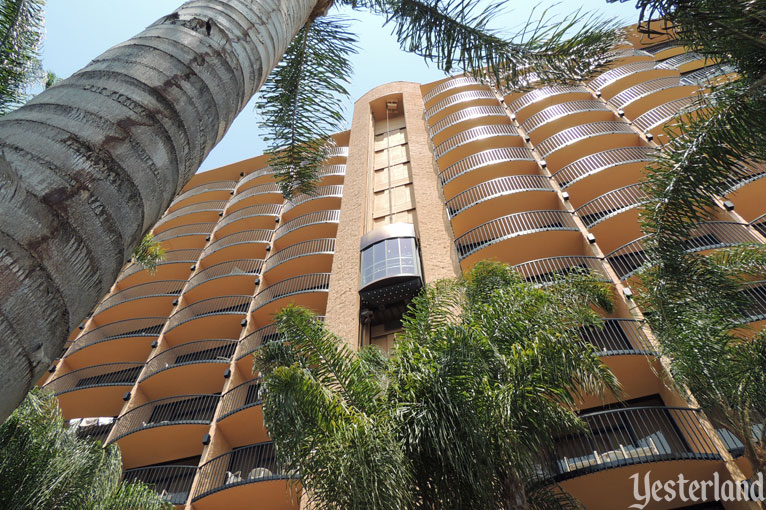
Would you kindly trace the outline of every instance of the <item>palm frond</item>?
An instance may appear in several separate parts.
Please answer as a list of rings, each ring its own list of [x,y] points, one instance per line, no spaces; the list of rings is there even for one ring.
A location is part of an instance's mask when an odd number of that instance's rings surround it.
[[[135,263],[139,264],[153,273],[156,271],[157,265],[166,259],[165,251],[162,247],[160,242],[154,240],[152,233],[147,233],[142,239],[139,244],[134,250],[132,254],[132,259]]]
[[[0,115],[4,115],[17,107],[27,99],[27,89],[29,85],[40,78],[41,72],[38,54],[43,33],[43,14],[44,0],[5,0],[0,3]]]
[[[266,139],[270,144],[268,152],[271,156],[270,164],[274,169],[284,196],[288,199],[297,193],[310,193],[316,185],[317,175],[331,142],[331,134],[340,130],[344,120],[344,103],[349,94],[345,87],[350,80],[352,70],[349,57],[356,52],[357,37],[348,30],[349,20],[339,16],[317,18],[307,23],[297,34],[278,65],[274,69],[261,90],[256,107],[262,117],[262,126],[271,132]]]

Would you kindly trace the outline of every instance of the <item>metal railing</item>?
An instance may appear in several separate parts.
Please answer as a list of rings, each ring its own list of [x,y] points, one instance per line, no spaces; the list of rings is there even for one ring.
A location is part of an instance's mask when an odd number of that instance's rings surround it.
[[[233,180],[224,180],[220,181],[216,181],[202,184],[198,186],[189,189],[176,197],[170,205],[169,210],[175,204],[177,204],[193,196],[212,191],[231,191],[236,187],[237,182]]]
[[[602,102],[595,100],[578,100],[558,104],[548,107],[533,115],[519,125],[528,133],[532,133],[536,129],[549,122],[572,114],[594,111],[611,112]]]
[[[576,182],[588,176],[609,168],[625,164],[640,162],[648,164],[652,159],[652,155],[655,149],[648,147],[636,146],[610,149],[583,157],[569,164],[552,174],[555,181],[564,189]]]
[[[600,327],[587,326],[579,328],[578,332],[581,338],[595,347],[601,356],[607,356],[631,354],[651,354],[655,353],[641,327],[641,322],[632,319],[612,318],[604,318]]]
[[[551,136],[535,146],[541,154],[546,157],[565,146],[595,136],[613,134],[635,134],[630,125],[622,122],[614,121],[599,121],[569,128]],[[639,140],[637,133],[635,138]]]
[[[273,239],[276,240],[297,229],[320,223],[339,223],[340,210],[322,210],[304,214],[282,224],[276,230]]]
[[[641,98],[657,92],[663,90],[676,87],[680,87],[680,77],[666,77],[649,80],[633,86],[619,93],[608,100],[609,104],[616,108],[623,108],[633,102]]]
[[[240,341],[237,353],[237,361],[252,353],[266,343],[280,339],[280,335],[275,324],[269,324],[258,329],[252,332],[240,340]]]
[[[613,190],[603,194],[589,201],[575,210],[587,228],[591,228],[602,221],[606,219],[633,208],[638,207],[645,203],[648,197],[643,188],[643,183],[637,183]]]
[[[537,259],[512,266],[513,269],[520,273],[525,280],[532,283],[544,285],[553,282],[558,278],[574,272],[588,272],[594,275],[601,281],[611,281],[604,270],[600,257],[584,256],[574,255],[576,256],[559,256]]]
[[[738,72],[735,67],[728,64],[715,64],[687,73],[682,74],[681,80],[681,84],[686,85],[696,85],[701,87],[709,84],[711,79]]]
[[[639,116],[633,121],[633,125],[638,129],[644,132],[647,132],[660,125],[665,123],[680,114],[686,109],[695,105],[696,99],[690,96],[670,101],[651,109]]]
[[[167,317],[148,317],[146,318],[137,318],[117,321],[100,326],[84,333],[75,339],[70,348],[70,354],[91,345],[110,340],[135,337],[142,338],[157,338],[161,332]]]
[[[336,242],[335,238],[322,238],[300,242],[273,253],[265,262],[263,268],[263,274],[277,266],[289,260],[304,256],[320,254],[334,254]]]
[[[123,437],[142,430],[164,426],[187,424],[211,424],[220,396],[217,394],[193,394],[168,397],[152,401],[129,410],[119,417],[114,426],[114,436],[111,442],[113,443]]]
[[[340,175],[345,176],[346,172],[346,164],[336,164],[334,165],[328,165],[324,166],[318,171],[317,176],[319,180],[331,176],[338,176]]]
[[[518,175],[496,178],[483,182],[460,193],[446,202],[448,214],[452,218],[471,207],[485,201],[499,196],[512,194],[527,191],[554,191],[548,178],[541,175]]]
[[[619,50],[615,50],[608,52],[605,56],[613,59],[614,61],[635,56],[641,56],[650,57],[651,55],[647,52],[642,50],[630,49],[621,49]]]
[[[529,92],[520,97],[509,104],[509,109],[513,112],[517,112],[534,103],[551,97],[556,95],[576,93],[591,94],[584,86],[571,86],[557,85],[543,87]]]
[[[249,174],[245,176],[241,179],[236,187],[237,191],[241,191],[247,184],[261,177],[268,175],[272,175],[276,172],[271,166],[267,166],[260,169],[256,170]]]
[[[649,46],[643,48],[642,50],[650,55],[655,56],[665,50],[668,49],[680,46],[680,44],[675,40],[670,40],[663,42]]]
[[[477,227],[458,237],[455,241],[456,248],[461,261],[470,255],[492,244],[521,235],[553,230],[572,231],[578,230],[570,212],[558,210],[544,210],[517,213],[505,216],[492,220]]]
[[[255,296],[254,309],[257,309],[277,300],[286,297],[298,294],[312,292],[328,292],[329,288],[330,273],[313,273],[292,277],[276,283],[263,289]]]
[[[727,179],[729,184],[729,188],[721,194],[725,196],[746,185],[766,177],[766,165],[752,165],[738,164],[732,171]]]
[[[108,296],[97,306],[93,313],[94,316],[112,307],[125,302],[137,299],[157,297],[171,297],[180,295],[181,291],[186,283],[186,280],[163,280],[140,284],[126,288]]]
[[[216,200],[214,201],[205,201],[188,205],[175,210],[161,218],[155,225],[155,229],[161,226],[169,221],[188,214],[198,212],[221,212],[228,202],[225,200]]]
[[[756,218],[750,222],[750,226],[751,226],[758,232],[763,236],[766,236],[766,213]]]
[[[345,146],[334,147],[330,148],[327,152],[327,159],[335,157],[348,157],[349,151],[349,147]]]
[[[244,200],[260,194],[281,194],[281,191],[277,183],[265,183],[242,190],[235,194],[233,198],[228,203],[227,210],[231,209],[231,207]]]
[[[292,197],[285,205],[282,212],[284,214],[296,207],[313,200],[325,198],[341,198],[343,195],[343,185],[327,185],[318,187],[310,194],[298,194]]]
[[[467,76],[459,76],[443,82],[433,88],[423,96],[423,102],[424,104],[436,96],[448,90],[455,88],[472,85],[481,85],[480,81],[473,77]]]
[[[99,441],[103,444],[108,436],[116,418],[114,417],[90,417],[86,418],[78,418],[67,421],[67,427],[71,429],[74,428],[76,436],[80,439],[88,439],[94,441]]]
[[[184,505],[188,499],[197,469],[196,465],[162,465],[129,469],[124,472],[123,481],[128,482],[141,482],[147,485],[160,495],[163,500],[175,505]]]
[[[281,211],[282,204],[258,204],[239,209],[228,214],[218,222],[217,230],[222,229],[232,223],[246,218],[262,216],[269,216],[277,219]]]
[[[679,70],[681,66],[707,58],[702,55],[693,51],[691,52],[683,53],[669,58],[659,63],[656,67],[662,69],[670,69]]]
[[[506,124],[494,125],[478,126],[459,133],[438,144],[434,149],[435,158],[439,159],[451,151],[461,146],[478,140],[490,138],[505,137],[517,138],[520,142],[521,138],[514,126]]]
[[[238,342],[232,339],[212,339],[189,342],[163,351],[148,360],[139,382],[143,381],[160,372],[183,365],[205,363],[230,363]]]
[[[429,128],[429,132],[432,138],[442,131],[460,123],[469,120],[484,117],[489,117],[494,116],[508,119],[508,115],[503,107],[498,105],[490,106],[476,106],[463,109],[448,115]]]
[[[652,406],[615,409],[581,415],[590,432],[558,438],[555,442],[551,474],[558,479],[565,479],[600,470],[641,463],[680,460],[720,460],[720,454],[700,421],[698,409]]]
[[[259,275],[264,262],[262,259],[238,259],[219,263],[203,269],[192,276],[189,281],[187,291],[203,283],[214,279],[238,275]]]
[[[766,281],[757,281],[747,282],[743,287],[741,294],[747,299],[748,303],[745,313],[748,322],[752,322],[766,320]]]
[[[160,242],[179,237],[195,235],[207,235],[215,228],[216,224],[215,222],[202,222],[182,225],[168,229],[158,233],[154,234],[154,241]]]
[[[139,374],[145,363],[131,362],[120,362],[95,365],[70,372],[62,375],[46,383],[43,387],[52,391],[56,395],[87,388],[106,386],[133,386]]]
[[[641,242],[645,236],[623,245],[605,255],[605,259],[610,265],[621,281],[624,281],[638,271],[647,261],[647,257]]]
[[[204,317],[215,315],[237,315],[244,316],[247,312],[252,297],[248,295],[233,295],[229,296],[221,296],[202,300],[188,305],[178,310],[168,318],[166,331],[169,331],[189,321]]]
[[[267,229],[254,229],[241,231],[229,234],[216,240],[204,248],[199,258],[203,259],[213,253],[230,246],[238,244],[257,243],[269,243],[275,230]]]
[[[474,90],[462,92],[453,95],[440,101],[427,109],[425,113],[425,116],[427,120],[429,119],[443,110],[451,106],[465,102],[480,100],[493,100],[499,103],[494,93],[488,88],[485,90]]]
[[[621,79],[630,75],[655,69],[656,62],[652,61],[641,61],[637,62],[633,62],[611,69],[592,80],[589,84],[594,90],[599,90]]]
[[[184,249],[170,250],[166,251],[164,260],[157,264],[158,267],[166,264],[181,263],[193,263],[197,261],[202,250],[201,248],[197,249]],[[146,269],[143,265],[133,262],[124,267],[117,279],[118,282],[131,275]]]
[[[222,395],[220,409],[217,421],[220,421],[235,413],[254,406],[261,404],[261,380],[258,378],[252,380],[246,381],[231,389]]]
[[[535,161],[532,154],[532,150],[525,147],[510,147],[485,150],[471,155],[456,162],[440,172],[439,177],[442,185],[443,185],[460,176],[483,167],[496,164],[517,161]]]
[[[277,459],[272,443],[262,443],[254,445],[238,448],[214,458],[201,466],[197,484],[192,499],[192,503],[212,493],[232,487],[252,483],[269,480],[289,478],[289,475],[284,473]]]

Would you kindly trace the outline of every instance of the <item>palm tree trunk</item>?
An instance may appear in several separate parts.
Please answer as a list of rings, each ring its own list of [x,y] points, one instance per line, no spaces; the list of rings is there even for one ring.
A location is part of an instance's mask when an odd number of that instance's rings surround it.
[[[317,0],[191,0],[128,41],[107,51],[80,71],[0,120],[0,389],[0,421],[7,417],[60,351],[67,336],[110,287],[132,250],[194,173],[268,75],[295,34],[311,15]]]
[[[529,510],[529,504],[526,495],[525,485],[517,477],[507,477],[504,482],[504,497],[505,501],[503,506],[503,510]]]

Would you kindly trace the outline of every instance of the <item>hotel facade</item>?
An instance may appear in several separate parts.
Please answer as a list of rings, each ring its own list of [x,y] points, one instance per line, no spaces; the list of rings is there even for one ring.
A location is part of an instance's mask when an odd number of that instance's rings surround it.
[[[284,201],[264,155],[194,176],[152,230],[168,254],[155,273],[128,263],[110,292],[68,340],[65,352],[39,384],[57,394],[65,417],[81,433],[121,447],[125,479],[148,482],[178,509],[297,509],[301,505],[288,474],[279,467],[263,420],[251,353],[277,336],[272,315],[291,302],[322,315],[327,326],[351,343],[390,349],[408,301],[425,282],[459,276],[479,261],[491,258],[511,265],[528,281],[543,285],[556,275],[583,267],[613,286],[616,305],[601,330],[580,329],[583,337],[597,346],[628,395],[623,403],[590,399],[581,403],[582,416],[593,434],[552,438],[555,453],[544,473],[591,509],[626,509],[635,502],[631,475],[651,472],[652,480],[713,479],[740,481],[754,474],[742,455],[742,443],[728,431],[715,430],[702,412],[690,405],[665,383],[666,369],[654,353],[655,342],[631,296],[636,270],[645,262],[637,209],[644,196],[640,183],[651,152],[666,140],[663,130],[711,80],[731,79],[734,71],[662,38],[645,39],[632,30],[609,68],[588,82],[569,86],[543,86],[504,95],[470,77],[455,77],[428,84],[397,82],[376,87],[355,103],[351,130],[337,134],[316,194]],[[743,243],[763,243],[766,232],[766,179],[755,173],[732,182],[710,221],[700,224],[687,249],[702,252]],[[757,509],[752,503],[673,501],[649,502],[646,509]],[[752,325],[766,318],[766,282],[752,282],[745,291],[753,298]]]

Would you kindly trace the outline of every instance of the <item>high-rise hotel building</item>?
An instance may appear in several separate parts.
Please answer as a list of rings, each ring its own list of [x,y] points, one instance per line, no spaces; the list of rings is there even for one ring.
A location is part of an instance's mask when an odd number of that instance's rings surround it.
[[[632,30],[609,69],[588,82],[570,86],[545,86],[504,96],[469,77],[453,77],[425,85],[396,81],[373,89],[356,102],[350,131],[337,134],[316,194],[284,201],[264,155],[194,176],[157,224],[153,233],[168,252],[155,274],[129,263],[87,321],[70,336],[65,353],[41,384],[56,393],[66,418],[82,433],[121,446],[126,479],[149,482],[180,510],[248,509],[281,510],[300,507],[286,473],[279,468],[263,421],[251,353],[276,335],[272,315],[290,302],[313,309],[330,328],[355,345],[391,346],[408,300],[426,282],[459,275],[481,260],[493,259],[510,264],[529,281],[544,285],[555,274],[586,267],[614,287],[617,304],[601,330],[580,330],[599,349],[627,392],[624,403],[582,402],[582,416],[593,433],[557,438],[548,474],[590,509],[625,509],[634,503],[632,474],[651,472],[652,480],[697,479],[741,480],[752,475],[740,441],[729,432],[714,429],[701,411],[691,407],[666,384],[663,363],[652,355],[654,342],[629,294],[635,271],[644,263],[637,207],[644,197],[639,181],[652,152],[664,139],[663,129],[710,80],[730,79],[734,71],[662,38],[645,39]],[[704,252],[741,243],[764,242],[766,211],[764,174],[733,181],[711,221],[700,224],[687,249]],[[708,502],[696,507],[679,500],[648,503],[647,508],[741,509],[753,504]],[[751,313],[753,323],[766,318],[766,282],[753,282],[747,290],[765,305]]]

